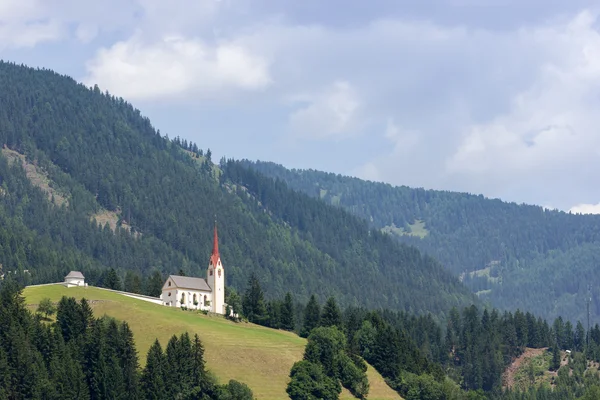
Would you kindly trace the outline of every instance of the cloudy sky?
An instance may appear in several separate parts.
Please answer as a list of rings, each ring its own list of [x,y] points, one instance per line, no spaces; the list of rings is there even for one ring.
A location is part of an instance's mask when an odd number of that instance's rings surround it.
[[[600,186],[596,177],[600,167],[600,10],[593,1],[575,0],[302,0],[0,0],[0,59],[50,68],[129,100],[147,116],[162,133],[191,140],[221,156],[275,161],[290,167],[318,169],[401,185],[472,192],[507,200],[589,212],[600,211]]]

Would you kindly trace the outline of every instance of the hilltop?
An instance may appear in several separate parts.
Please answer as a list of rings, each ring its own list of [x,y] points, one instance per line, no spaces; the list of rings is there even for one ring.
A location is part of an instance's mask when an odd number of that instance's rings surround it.
[[[290,290],[297,301],[305,302],[313,292],[322,300],[333,295],[343,304],[375,308],[379,307],[440,315],[453,306],[462,307],[476,301],[466,288],[437,262],[414,247],[401,244],[371,228],[358,217],[293,190],[235,162],[212,163],[210,150],[176,137],[171,140],[130,104],[95,87],[89,88],[55,72],[0,62],[0,144],[3,148],[0,160],[0,274],[12,273],[24,284],[61,281],[70,270],[81,270],[90,284],[98,286],[107,285],[108,271],[114,268],[121,282],[143,292],[153,290],[148,278],[155,272],[159,282],[167,274],[182,272],[191,276],[204,276],[210,252],[212,227],[217,216],[227,286],[243,291],[252,273],[256,274],[268,298],[281,297]]]
[[[401,242],[413,245],[437,259],[485,302],[502,309],[524,309],[551,320],[560,315],[572,321],[585,320],[588,283],[593,288],[591,309],[593,322],[600,322],[600,275],[596,272],[600,261],[600,215],[576,215],[537,206],[505,202],[480,195],[397,186],[312,170],[290,170],[274,163],[243,161],[243,165],[285,183],[291,188],[348,211],[368,222],[371,227],[391,234]]]
[[[307,341],[292,333],[271,329],[248,323],[235,323],[220,317],[203,315],[199,313],[166,307],[127,297],[120,294],[91,287],[85,288],[66,288],[62,284],[26,288],[23,293],[29,306],[33,308],[46,296],[56,303],[63,295],[79,299],[85,297],[90,303],[96,316],[108,315],[128,323],[133,331],[142,366],[144,365],[147,351],[157,337],[163,343],[167,343],[171,336],[186,332],[198,334],[205,346],[205,357],[208,367],[222,381],[234,379],[249,385],[258,399],[276,399],[287,398],[286,387],[290,370],[294,362],[301,359]],[[373,368],[369,366],[368,375],[371,387],[368,399],[399,399],[398,395],[386,385],[382,377]],[[348,399],[353,398],[349,392],[343,391],[341,398]]]

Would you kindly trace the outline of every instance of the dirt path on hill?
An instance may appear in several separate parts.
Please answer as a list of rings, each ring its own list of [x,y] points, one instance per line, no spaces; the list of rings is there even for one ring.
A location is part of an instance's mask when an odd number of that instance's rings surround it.
[[[523,354],[522,354],[514,360],[504,373],[503,376],[503,384],[504,388],[512,388],[514,385],[514,378],[516,373],[521,366],[525,361],[529,359],[540,355],[544,353],[549,348],[541,348],[537,349],[531,348],[526,348]]]

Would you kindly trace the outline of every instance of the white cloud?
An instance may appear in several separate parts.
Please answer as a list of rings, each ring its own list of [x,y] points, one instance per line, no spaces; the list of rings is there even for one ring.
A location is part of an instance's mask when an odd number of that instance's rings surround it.
[[[83,80],[89,85],[98,84],[101,88],[128,99],[155,99],[176,97],[192,93],[200,97],[218,97],[224,95],[229,90],[257,90],[265,88],[271,83],[268,61],[260,56],[253,53],[234,41],[222,42],[212,46],[199,38],[187,38],[179,36],[168,36],[157,42],[146,43],[138,33],[126,41],[118,42],[109,48],[99,50],[94,58],[87,63],[88,76]]]
[[[596,94],[600,89],[600,34],[594,27],[596,16],[584,11],[566,24],[544,27],[521,32],[522,39],[529,41],[545,53],[544,61],[539,65],[537,77],[527,89],[513,95],[508,112],[497,116],[488,122],[466,126],[459,145],[448,159],[446,165],[448,173],[464,177],[484,178],[492,182],[501,182],[505,185],[511,185],[511,181],[527,181],[531,186],[544,185],[554,178],[554,187],[568,185],[579,180],[572,175],[583,177],[589,173],[587,166],[600,166],[600,137],[597,133],[597,128],[600,124],[600,115],[597,111],[600,102]]]
[[[36,0],[2,0],[0,3],[0,49],[4,47],[31,47],[41,42],[56,40],[65,36],[64,28],[60,22],[55,19],[49,17],[43,10],[42,4]]]
[[[110,32],[128,27],[135,21],[140,5],[136,0],[105,0],[101,2],[93,0],[0,0],[0,49],[30,47],[47,42],[54,42],[71,39],[75,39],[83,43],[87,43],[96,38],[101,31]]]
[[[436,28],[442,31],[436,35],[425,33],[430,29],[426,24],[414,26],[415,31],[423,30],[424,34],[414,33],[415,46],[405,46],[398,37],[397,49],[403,60],[397,66],[399,78],[390,79],[390,71],[383,72],[378,60],[369,59],[383,77],[389,79],[388,86],[395,88],[398,100],[387,97],[387,102],[381,101],[387,88],[378,82],[375,73],[372,88],[377,86],[378,93],[368,103],[373,106],[365,111],[383,120],[392,116],[385,132],[380,137],[394,144],[388,151],[364,162],[370,174],[390,183],[483,193],[489,196],[528,202],[551,202],[564,210],[578,198],[599,194],[597,189],[589,185],[600,165],[600,137],[596,128],[600,125],[600,96],[600,34],[597,29],[598,16],[585,10],[571,18],[513,31],[493,32]],[[439,56],[430,53],[436,43],[443,43]],[[418,51],[418,62],[409,56]],[[451,56],[444,55],[450,50],[456,52]],[[446,80],[438,79],[437,72]],[[384,110],[389,116],[380,115]]]
[[[571,208],[569,212],[576,214],[600,214],[600,203],[596,204],[580,204]]]
[[[359,114],[361,105],[361,101],[355,88],[348,81],[338,80],[317,94],[307,96],[308,104],[292,113],[289,118],[290,130],[296,135],[307,138],[339,138],[356,133],[360,120]]]

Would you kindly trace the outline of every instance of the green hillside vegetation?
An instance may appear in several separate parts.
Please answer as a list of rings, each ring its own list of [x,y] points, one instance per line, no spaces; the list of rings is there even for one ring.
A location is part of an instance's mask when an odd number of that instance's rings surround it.
[[[235,323],[220,317],[203,315],[199,313],[161,306],[112,292],[91,287],[85,288],[67,288],[62,285],[27,287],[23,293],[27,302],[34,310],[43,298],[49,298],[56,303],[64,296],[87,299],[98,317],[105,314],[128,323],[133,332],[137,349],[139,353],[141,366],[145,365],[148,350],[156,339],[165,345],[172,336],[187,332],[191,335],[197,333],[204,344],[207,366],[223,383],[233,379],[247,384],[258,399],[281,399],[287,397],[286,390],[290,369],[294,363],[302,358],[306,340],[290,332],[271,329],[247,323]],[[370,386],[369,399],[396,399],[400,397],[387,386],[381,376],[370,366],[368,372]],[[340,398],[355,398],[345,390]]]
[[[479,195],[396,186],[312,170],[289,170],[275,163],[243,161],[243,165],[286,183],[289,187],[343,208],[369,222],[371,227],[381,229],[433,256],[457,276],[463,275],[463,283],[479,294],[482,300],[502,309],[524,308],[551,320],[560,315],[573,321],[585,318],[588,283],[592,286],[592,317],[594,322],[600,321],[600,275],[596,272],[600,261],[600,215],[575,215],[536,206],[504,202]],[[485,275],[472,272],[486,270]]]
[[[347,212],[291,190],[284,185],[233,162],[214,165],[211,152],[177,137],[171,140],[153,127],[148,119],[124,100],[101,92],[98,87],[88,88],[54,72],[0,62],[0,143],[5,149],[0,161],[0,274],[13,274],[24,284],[61,281],[69,270],[81,270],[91,285],[109,286],[108,272],[114,269],[121,283],[135,283],[128,290],[156,295],[157,283],[168,274],[183,271],[186,275],[204,276],[210,251],[212,227],[217,217],[227,285],[240,290],[253,272],[259,277],[267,298],[281,297],[291,290],[297,300],[305,302],[312,293],[323,299],[333,295],[343,304],[397,309],[442,316],[453,305],[460,307],[476,301],[467,289],[432,258],[422,255],[416,248],[399,244],[376,231],[371,231],[365,222]]]

